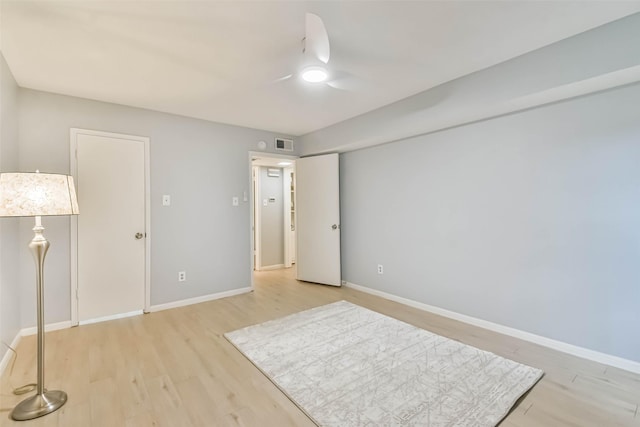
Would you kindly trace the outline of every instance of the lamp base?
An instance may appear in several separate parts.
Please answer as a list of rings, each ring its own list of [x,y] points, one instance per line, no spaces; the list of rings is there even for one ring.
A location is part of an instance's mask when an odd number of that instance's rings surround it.
[[[54,390],[50,391],[46,391],[41,394],[37,394],[22,401],[14,408],[11,414],[11,418],[17,421],[29,420],[43,416],[55,411],[64,405],[67,400],[67,394],[63,391]]]

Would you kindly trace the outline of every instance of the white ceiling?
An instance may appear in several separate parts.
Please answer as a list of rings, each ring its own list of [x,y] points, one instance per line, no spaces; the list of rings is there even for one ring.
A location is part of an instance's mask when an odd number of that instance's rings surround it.
[[[639,1],[322,1],[318,2],[228,1],[9,1],[2,0],[2,51],[19,85],[28,88],[152,109],[187,116],[298,136],[353,117],[443,83],[630,14],[640,11]],[[330,68],[358,82],[348,91],[304,83],[295,78],[275,81],[300,67],[305,12],[317,13],[324,21],[331,44]]]

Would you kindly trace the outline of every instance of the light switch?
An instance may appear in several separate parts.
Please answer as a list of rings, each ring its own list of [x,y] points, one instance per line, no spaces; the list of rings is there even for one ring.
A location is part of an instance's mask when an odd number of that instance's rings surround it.
[[[239,206],[239,198],[235,196],[232,199],[232,205],[235,206]]]
[[[246,202],[248,201],[248,196],[247,191],[244,191],[243,194],[243,201]]]
[[[268,199],[263,199],[263,206],[268,206]]]
[[[165,206],[170,206],[171,202],[170,195],[163,195],[162,198],[162,205]]]

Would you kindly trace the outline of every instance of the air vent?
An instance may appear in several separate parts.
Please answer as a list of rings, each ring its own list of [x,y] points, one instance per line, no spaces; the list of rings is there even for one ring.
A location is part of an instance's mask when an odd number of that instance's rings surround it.
[[[275,149],[278,151],[293,151],[293,141],[289,139],[276,138],[275,141]]]

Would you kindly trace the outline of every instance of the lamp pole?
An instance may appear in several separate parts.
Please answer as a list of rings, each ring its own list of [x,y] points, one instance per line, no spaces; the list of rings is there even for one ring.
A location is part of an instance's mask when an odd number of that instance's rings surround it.
[[[41,216],[35,216],[34,237],[30,243],[29,248],[36,264],[37,317],[37,386],[36,395],[28,398],[19,403],[12,411],[11,416],[14,420],[21,421],[37,418],[55,411],[65,404],[67,400],[67,395],[64,391],[56,390],[47,391],[44,387],[44,340],[45,336],[44,325],[44,285],[43,280],[44,260],[50,244],[43,235],[44,229],[41,223]]]

